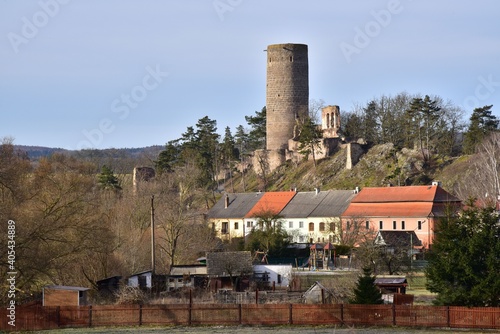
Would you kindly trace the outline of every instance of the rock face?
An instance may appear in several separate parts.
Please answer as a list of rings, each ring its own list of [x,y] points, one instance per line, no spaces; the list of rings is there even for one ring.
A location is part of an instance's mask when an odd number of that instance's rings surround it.
[[[267,46],[267,72],[266,105],[267,114],[266,125],[267,139],[266,146],[267,150],[288,149],[288,140],[294,136],[294,129],[298,119],[302,119],[308,115],[309,96],[308,77],[308,46],[303,44],[276,44]]]

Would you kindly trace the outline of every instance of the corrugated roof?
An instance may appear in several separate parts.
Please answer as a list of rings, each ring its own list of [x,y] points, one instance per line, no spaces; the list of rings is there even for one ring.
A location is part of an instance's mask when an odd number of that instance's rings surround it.
[[[89,290],[89,288],[73,286],[54,285],[49,285],[51,286],[45,286],[44,288],[48,289],[57,290],[63,290],[80,291],[85,291]]]
[[[280,213],[283,218],[307,218],[318,206],[325,198],[328,194],[328,191],[322,191],[318,192],[298,192],[290,201]]]
[[[293,191],[288,191],[286,192],[265,192],[262,197],[245,216],[245,218],[250,218],[255,217],[264,212],[271,212],[274,214],[279,214],[283,209],[291,200],[297,193]]]
[[[376,278],[374,284],[378,285],[397,284],[406,284],[407,282],[406,278]]]
[[[357,195],[351,190],[332,190],[327,192],[327,194],[321,203],[310,213],[309,217],[340,217],[342,214],[350,204],[352,199]]]
[[[262,197],[265,193],[237,193],[235,194],[227,194],[229,202],[229,204],[226,209],[226,197],[225,195],[208,211],[207,216],[209,218],[241,218],[245,216],[256,204]]]
[[[460,200],[447,192],[439,186],[435,185],[429,186],[418,186],[396,187],[370,187],[364,188],[353,198],[352,203],[376,203],[399,202],[459,202]]]

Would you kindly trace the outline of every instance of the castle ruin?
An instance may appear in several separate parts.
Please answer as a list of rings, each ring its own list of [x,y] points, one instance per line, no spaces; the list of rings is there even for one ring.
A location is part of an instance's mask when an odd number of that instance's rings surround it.
[[[288,160],[299,160],[304,157],[298,152],[300,134],[298,132],[300,125],[309,115],[308,52],[308,46],[304,44],[297,44],[287,43],[270,45],[267,48],[266,110],[266,149],[254,152],[253,164],[256,172],[261,174],[273,171]],[[341,135],[340,108],[335,105],[330,105],[322,109],[320,126],[323,136],[317,153],[315,151],[316,159],[321,159],[332,155],[339,149],[347,148],[346,153],[346,168],[352,168],[354,157],[354,164],[361,154],[350,154],[353,143],[342,143]],[[354,150],[359,153],[360,148]]]

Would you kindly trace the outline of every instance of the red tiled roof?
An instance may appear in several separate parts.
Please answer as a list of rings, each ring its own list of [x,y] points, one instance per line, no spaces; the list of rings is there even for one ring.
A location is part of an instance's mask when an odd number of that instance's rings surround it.
[[[355,217],[426,217],[431,215],[433,210],[433,202],[423,202],[407,203],[403,202],[401,203],[389,203],[382,205],[379,203],[351,203],[342,216]]]
[[[459,202],[459,199],[450,194],[440,187],[435,185],[430,186],[418,186],[396,187],[381,187],[365,188],[360,191],[357,196],[356,195],[350,203],[378,203],[401,202]]]
[[[294,191],[289,191],[285,192],[268,192],[264,193],[262,197],[255,205],[245,216],[245,218],[249,218],[254,217],[258,215],[263,212],[272,212],[273,214],[277,214],[283,210],[283,209],[290,201],[295,195],[297,193]]]

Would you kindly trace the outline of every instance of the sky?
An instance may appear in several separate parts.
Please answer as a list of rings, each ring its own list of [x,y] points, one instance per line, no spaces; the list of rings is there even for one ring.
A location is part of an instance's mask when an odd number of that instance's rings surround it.
[[[0,0],[0,138],[12,138],[15,144],[77,149],[88,148],[126,148],[161,145],[178,138],[204,116],[217,121],[218,132],[222,135],[228,126],[234,135],[237,125],[248,127],[244,117],[253,115],[265,106],[266,66],[266,49],[269,44],[299,43],[308,45],[310,99],[323,101],[328,105],[339,105],[342,113],[384,95],[394,96],[400,92],[436,96],[463,108],[466,122],[474,108],[492,104],[493,115],[500,116],[500,0],[465,1],[395,0],[348,1],[326,0],[303,1],[287,0]]]

